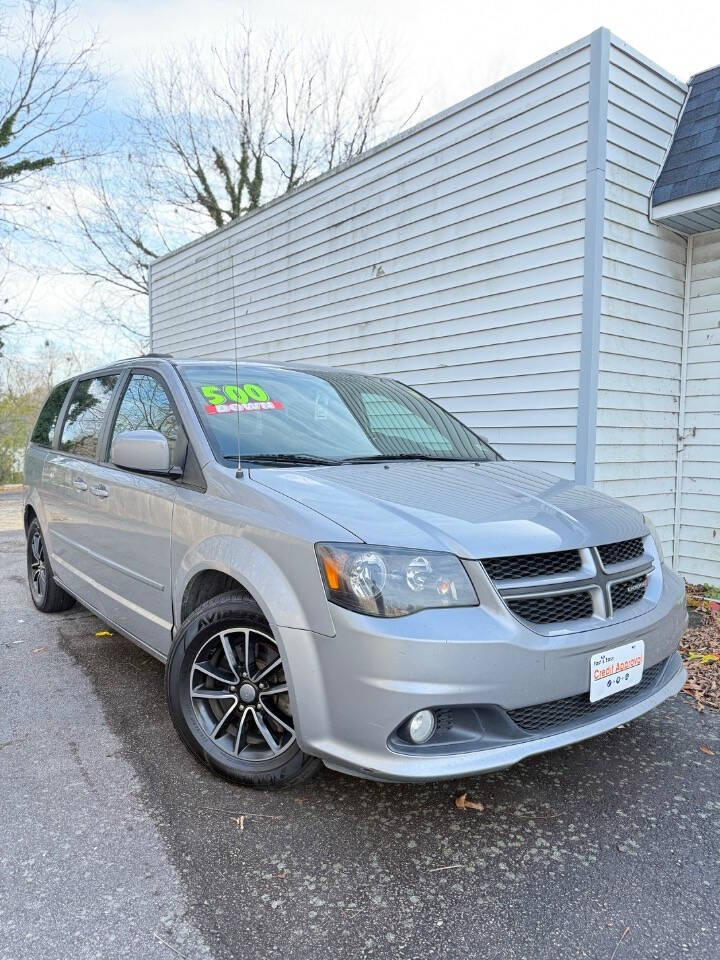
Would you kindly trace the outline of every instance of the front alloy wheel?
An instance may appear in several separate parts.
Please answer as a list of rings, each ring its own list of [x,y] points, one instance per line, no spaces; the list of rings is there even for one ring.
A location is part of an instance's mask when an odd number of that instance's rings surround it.
[[[282,660],[274,639],[266,632],[246,626],[229,628],[213,635],[203,646],[195,657],[190,676],[190,691],[196,718],[208,737],[231,756],[252,762],[267,760],[281,755],[296,742]]]
[[[183,624],[171,648],[166,667],[166,692],[170,713],[178,733],[188,749],[217,773],[236,782],[255,787],[280,787],[305,781],[320,767],[320,761],[303,753],[297,742],[287,681],[281,652],[270,628],[256,604],[243,593],[231,592],[214,598],[201,605]]]

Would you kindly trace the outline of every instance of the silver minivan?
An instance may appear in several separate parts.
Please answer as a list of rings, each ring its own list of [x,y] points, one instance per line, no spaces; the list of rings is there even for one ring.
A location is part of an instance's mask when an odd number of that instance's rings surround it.
[[[164,663],[169,710],[181,739],[194,755],[231,780],[253,786],[283,786],[309,777],[320,765],[389,782],[440,779],[497,770],[537,753],[579,741],[627,722],[679,691],[686,677],[676,646],[687,622],[683,582],[664,564],[661,545],[650,521],[625,503],[504,459],[462,423],[419,393],[392,379],[298,365],[179,360],[151,355],[88,373],[54,388],[34,428],[24,464],[28,575],[33,602],[43,612],[66,610],[76,599]]]

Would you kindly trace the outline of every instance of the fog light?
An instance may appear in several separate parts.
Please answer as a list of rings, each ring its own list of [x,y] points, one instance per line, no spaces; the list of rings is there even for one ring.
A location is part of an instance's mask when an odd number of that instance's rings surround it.
[[[436,724],[435,717],[431,710],[424,709],[414,714],[410,721],[408,730],[410,738],[415,744],[421,744],[426,742],[434,733]]]

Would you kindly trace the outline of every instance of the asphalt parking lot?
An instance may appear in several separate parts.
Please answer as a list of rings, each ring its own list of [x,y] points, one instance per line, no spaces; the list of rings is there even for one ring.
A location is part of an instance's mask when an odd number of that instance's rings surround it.
[[[277,794],[239,789],[215,778],[193,761],[173,732],[164,701],[161,665],[119,636],[95,636],[104,626],[80,607],[50,618],[34,611],[27,592],[17,496],[0,495],[0,959],[7,960],[266,958],[524,958],[534,960],[583,957],[616,960],[687,957],[716,960],[720,954],[720,713],[695,711],[684,694],[625,727],[586,743],[525,762],[509,771],[462,782],[397,787],[370,783],[326,771],[306,785]],[[483,811],[456,809],[453,798],[462,789],[485,806]]]

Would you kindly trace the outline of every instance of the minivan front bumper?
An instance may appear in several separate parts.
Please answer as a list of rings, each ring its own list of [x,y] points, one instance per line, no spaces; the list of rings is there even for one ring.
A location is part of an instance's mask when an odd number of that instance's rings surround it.
[[[533,631],[499,605],[425,611],[400,619],[376,619],[333,607],[336,636],[329,637],[304,630],[276,627],[284,652],[298,742],[307,753],[323,758],[327,766],[364,777],[395,782],[448,779],[501,769],[529,756],[589,738],[635,718],[681,690],[686,675],[676,648],[687,621],[683,582],[667,568],[663,568],[663,587],[657,604],[649,613],[589,630],[546,637]],[[409,716],[422,708],[491,708],[498,713],[586,694],[589,689],[589,662],[591,654],[640,639],[645,643],[645,671],[666,660],[646,694],[608,704],[608,709],[546,733],[528,735],[516,730],[505,739],[496,730],[467,747],[398,747],[393,735]]]

